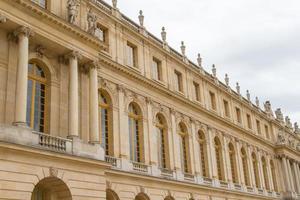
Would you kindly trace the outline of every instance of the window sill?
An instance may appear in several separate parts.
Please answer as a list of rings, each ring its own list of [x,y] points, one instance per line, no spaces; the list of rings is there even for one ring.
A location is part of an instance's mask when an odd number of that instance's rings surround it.
[[[152,78],[153,81],[158,84],[165,87],[166,85],[166,83],[160,80],[159,80]]]

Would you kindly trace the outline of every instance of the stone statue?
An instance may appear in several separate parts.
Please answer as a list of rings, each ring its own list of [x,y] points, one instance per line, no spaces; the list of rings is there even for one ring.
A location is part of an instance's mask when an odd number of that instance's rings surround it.
[[[97,19],[97,16],[93,13],[91,8],[89,8],[87,16],[88,28],[88,33],[93,34],[91,35],[95,35],[95,32],[97,27],[96,23]]]
[[[295,141],[291,136],[288,141],[289,142],[289,146],[293,148],[295,148]]]
[[[112,0],[112,4],[114,9],[118,8],[117,7],[117,0]]]
[[[139,22],[141,27],[144,27],[144,17],[143,12],[141,9],[139,12],[139,15],[138,19],[139,17]]]
[[[250,101],[251,99],[250,93],[248,89],[246,92],[247,100]]]
[[[260,103],[258,97],[256,97],[255,100],[256,106],[259,107],[260,107]]]
[[[217,71],[214,63],[212,66],[212,73],[213,77],[217,78],[216,77],[217,75]]]
[[[202,68],[202,59],[200,53],[198,53],[197,62],[199,67]]]
[[[273,116],[273,111],[272,110],[270,101],[266,101],[264,104],[265,111],[269,116]]]
[[[300,134],[300,129],[297,122],[295,122],[294,125],[294,129],[296,134]]]
[[[180,49],[181,47],[181,52],[184,57],[185,57],[186,45],[185,47],[184,41],[181,42],[181,45]]]
[[[68,12],[68,21],[73,24],[75,23],[75,20],[78,14],[78,8],[79,4],[78,0],[68,0],[67,4]]]
[[[240,96],[240,86],[238,82],[236,84],[236,91]]]
[[[282,122],[284,121],[284,118],[282,112],[280,108],[279,108],[275,111],[276,119]]]
[[[286,115],[285,120],[286,126],[291,129],[293,128],[292,124],[289,117],[287,116]]]
[[[277,143],[280,144],[285,144],[286,142],[286,140],[283,133],[281,132],[278,133]]]
[[[228,88],[229,85],[229,77],[227,73],[225,75],[225,83]]]

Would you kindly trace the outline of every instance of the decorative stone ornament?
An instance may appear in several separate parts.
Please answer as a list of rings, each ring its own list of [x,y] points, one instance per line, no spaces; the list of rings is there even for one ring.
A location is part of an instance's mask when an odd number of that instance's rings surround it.
[[[236,91],[240,96],[240,86],[238,82],[236,84]]]
[[[284,122],[284,119],[283,114],[280,108],[279,108],[275,111],[276,119],[279,120],[280,122]]]
[[[167,50],[169,50],[169,48],[166,40],[167,38],[166,39],[167,35],[167,34],[165,30],[165,27],[162,27],[161,36],[163,43],[163,48]]]
[[[212,66],[212,74],[215,79],[217,76],[217,71],[214,63]]]
[[[283,132],[280,131],[278,134],[277,140],[277,144],[284,145],[286,142],[286,140]]]
[[[6,17],[0,14],[0,24],[3,23],[5,23],[7,21]]]
[[[258,97],[255,98],[255,103],[257,107],[260,107],[260,103]]]
[[[45,55],[46,48],[41,45],[37,45],[35,49],[37,56],[41,58]]]
[[[117,9],[117,0],[112,0],[112,4],[114,9]]]
[[[13,32],[15,33],[13,33],[15,37],[17,37],[21,34],[23,34],[27,37],[30,37],[34,35],[34,32],[28,27],[22,26],[18,28]]]
[[[202,59],[200,53],[198,53],[197,61],[198,65],[199,68],[202,69]]]
[[[75,24],[76,17],[78,16],[78,9],[79,5],[80,5],[78,0],[68,0],[67,4],[68,14],[68,20],[71,24]]]
[[[285,118],[285,123],[288,128],[292,129],[293,127],[289,117],[287,115]]]
[[[270,101],[266,101],[264,104],[265,112],[269,115],[267,116],[272,117],[273,115],[273,111],[272,110]]]
[[[228,88],[229,86],[229,77],[227,73],[225,75],[225,83]]]
[[[138,15],[140,26],[143,27],[144,27],[144,17],[143,12],[141,9],[139,12],[139,17]]]
[[[185,56],[186,46],[185,47],[184,41],[181,41],[181,48],[180,46],[182,56],[186,57]]]
[[[49,173],[51,177],[57,177],[58,174],[58,170],[56,168],[52,167],[49,168]]]
[[[97,29],[96,20],[97,22],[97,17],[95,13],[93,13],[91,8],[88,9],[87,18],[88,28],[87,32],[93,35],[95,35],[96,27]]]
[[[296,134],[300,134],[300,129],[297,122],[295,122],[294,125],[294,130]]]
[[[249,101],[251,101],[251,96],[249,90],[246,90],[246,94],[248,102]]]

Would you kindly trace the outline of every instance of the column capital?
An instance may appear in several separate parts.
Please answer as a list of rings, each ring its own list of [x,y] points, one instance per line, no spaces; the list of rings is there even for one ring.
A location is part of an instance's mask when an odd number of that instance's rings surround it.
[[[15,37],[19,37],[20,35],[24,35],[26,37],[30,37],[34,36],[34,34],[33,30],[28,27],[24,26],[21,26],[17,28],[13,33]]]
[[[96,71],[99,67],[99,65],[98,61],[94,60],[92,60],[87,62],[81,66],[83,72],[86,73],[87,73],[91,71],[91,69],[96,69]]]
[[[65,57],[67,59],[81,59],[82,57],[82,56],[79,52],[74,50],[75,51],[72,51],[66,54]]]

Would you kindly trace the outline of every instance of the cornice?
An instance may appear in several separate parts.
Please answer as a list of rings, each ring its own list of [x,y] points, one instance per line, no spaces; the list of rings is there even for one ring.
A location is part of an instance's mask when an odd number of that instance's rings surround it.
[[[31,15],[35,14],[39,16],[39,20],[44,19],[51,23],[51,24],[59,27],[60,28],[64,29],[66,32],[71,33],[91,44],[103,50],[107,50],[108,46],[104,43],[99,40],[95,37],[89,34],[78,26],[72,24],[68,22],[64,19],[60,17],[55,15],[47,10],[42,8],[29,0],[7,0],[5,1],[10,3],[9,4],[17,3],[27,9],[26,11]]]

